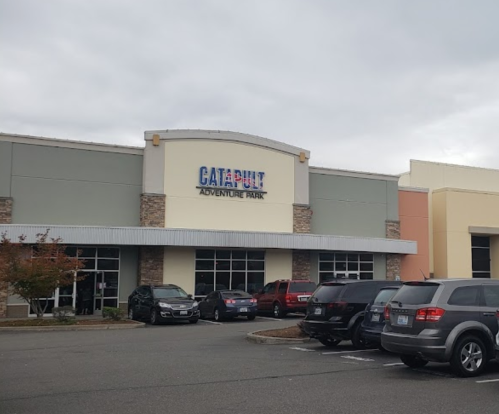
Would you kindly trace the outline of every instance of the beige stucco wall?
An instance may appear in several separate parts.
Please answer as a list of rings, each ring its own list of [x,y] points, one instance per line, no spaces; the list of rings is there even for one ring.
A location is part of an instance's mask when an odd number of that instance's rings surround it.
[[[441,246],[433,246],[437,242],[434,238],[436,233],[433,227],[436,223],[437,219],[433,217],[434,210],[432,206],[433,202],[433,190],[445,188],[449,188],[471,190],[489,192],[499,192],[499,170],[472,167],[415,160],[411,160],[410,165],[410,172],[401,174],[398,185],[426,188],[430,190],[428,195],[429,211],[429,234],[434,236],[430,238],[430,272],[436,274],[441,271],[443,265],[435,262],[436,252],[441,253]],[[440,244],[442,240],[437,240]]]
[[[171,247],[166,247],[164,257],[164,268],[163,283],[170,283],[182,287],[188,294],[194,294],[195,288],[195,248]],[[288,250],[267,250],[265,254],[265,283],[280,279],[291,278],[292,273],[292,252]]]
[[[491,236],[490,239],[490,247],[491,269],[491,277],[497,279],[499,279],[499,236]]]
[[[266,260],[265,283],[268,283],[278,279],[292,279],[292,252],[288,250],[266,250]]]
[[[434,225],[435,257],[435,277],[472,278],[472,269],[471,236],[469,232],[469,226],[499,228],[499,193],[485,192],[457,189],[443,189],[434,191],[433,196]],[[491,252],[496,258],[499,254],[497,246],[495,243]],[[499,257],[495,260],[491,257],[493,265],[497,268],[497,264]],[[499,277],[496,272],[495,277]]]
[[[277,151],[247,144],[204,140],[165,141],[165,181],[166,207],[166,228],[182,228],[275,232],[293,232],[294,179],[295,165],[294,156]],[[199,185],[199,170],[201,166],[252,170],[265,172],[264,189],[267,193],[262,200],[257,199],[220,197],[200,195],[200,190],[195,187]]]

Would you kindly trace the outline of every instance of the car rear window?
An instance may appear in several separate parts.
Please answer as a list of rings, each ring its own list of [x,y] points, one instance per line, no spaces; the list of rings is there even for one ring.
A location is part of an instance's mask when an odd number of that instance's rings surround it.
[[[379,292],[375,299],[373,303],[375,305],[384,305],[393,297],[395,293],[397,293],[398,289],[384,289]]]
[[[431,302],[435,293],[440,285],[433,283],[418,283],[416,284],[407,284],[403,285],[393,298],[390,300],[399,302],[403,305],[410,305],[427,304]]]
[[[337,285],[325,285],[319,286],[312,296],[312,300],[315,302],[325,303],[334,301],[340,297],[346,285],[339,284]]]
[[[316,284],[312,282],[300,282],[298,283],[291,283],[288,292],[291,293],[310,292],[314,292],[316,288]]]
[[[232,292],[222,292],[222,298],[251,298],[252,296],[245,292],[241,291],[234,291]]]

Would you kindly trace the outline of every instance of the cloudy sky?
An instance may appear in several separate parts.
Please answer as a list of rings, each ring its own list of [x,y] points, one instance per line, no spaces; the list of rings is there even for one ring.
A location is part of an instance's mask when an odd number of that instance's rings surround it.
[[[312,153],[311,165],[388,173],[408,171],[410,158],[499,168],[499,0],[421,0],[417,1],[351,0],[217,0],[129,0],[0,0],[0,132],[142,146],[144,130],[185,128],[230,130],[259,135],[309,149]]]

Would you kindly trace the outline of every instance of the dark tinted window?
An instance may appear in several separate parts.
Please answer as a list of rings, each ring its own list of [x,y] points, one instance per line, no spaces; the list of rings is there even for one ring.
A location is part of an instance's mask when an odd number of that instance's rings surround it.
[[[278,293],[287,293],[288,283],[281,283],[279,284]]]
[[[343,299],[348,302],[357,303],[367,303],[371,301],[375,296],[380,287],[372,283],[353,283],[348,285],[346,291],[343,296]]]
[[[425,304],[431,303],[433,297],[439,286],[438,284],[430,283],[420,283],[416,284],[409,284],[403,285],[400,289],[392,299],[392,301],[399,301],[402,305],[406,304],[410,305]]]
[[[138,294],[141,295],[145,296],[150,295],[150,288],[146,286],[142,286],[138,288],[137,291]]]
[[[397,293],[398,289],[384,289],[379,292],[374,301],[374,305],[384,305]]]
[[[345,288],[345,285],[322,285],[314,292],[312,301],[317,302],[323,303],[332,302],[340,298],[341,294]]]
[[[312,282],[301,282],[299,283],[291,283],[289,290],[289,293],[312,292],[316,289],[316,284]]]
[[[480,287],[478,286],[466,286],[457,288],[456,288],[449,299],[448,303],[449,305],[468,306],[478,306],[479,291]]]
[[[154,295],[155,297],[161,299],[166,298],[187,298],[187,293],[180,288],[154,288]]]
[[[267,284],[264,288],[264,293],[273,293],[275,289],[275,283],[271,283]]]
[[[485,306],[490,307],[499,308],[499,286],[488,285],[484,285],[483,287],[483,291],[484,299]]]
[[[222,298],[251,298],[251,295],[243,291],[233,291],[229,292],[222,292]]]

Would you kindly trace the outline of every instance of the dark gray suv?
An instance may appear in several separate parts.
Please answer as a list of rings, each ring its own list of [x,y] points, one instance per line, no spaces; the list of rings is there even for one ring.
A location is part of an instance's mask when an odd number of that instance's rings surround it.
[[[399,354],[403,363],[413,368],[425,366],[429,361],[440,362],[449,362],[458,375],[468,377],[479,375],[484,369],[487,362],[495,357],[495,349],[499,344],[499,325],[496,315],[499,308],[499,280],[476,279],[458,280],[430,280],[422,282],[406,282],[385,307],[385,326],[381,338],[382,347],[391,352]]]

